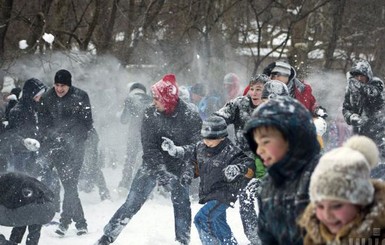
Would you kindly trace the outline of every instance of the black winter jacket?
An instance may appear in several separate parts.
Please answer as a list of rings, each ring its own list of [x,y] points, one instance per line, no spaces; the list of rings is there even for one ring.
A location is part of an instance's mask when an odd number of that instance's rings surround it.
[[[88,133],[93,127],[93,121],[90,102],[88,95],[86,92],[78,88],[71,86],[67,94],[61,98],[57,96],[54,88],[49,89],[43,96],[39,108],[39,119],[42,125],[42,129],[48,141],[55,141],[59,138],[62,138],[71,142],[84,144],[84,143],[87,138]]]
[[[203,204],[209,201],[215,200],[232,206],[237,199],[237,196],[241,188],[243,188],[245,183],[243,180],[243,176],[232,182],[228,182],[225,178],[223,170],[229,165],[237,165],[242,169],[246,170],[250,167],[254,167],[253,171],[255,171],[255,167],[254,160],[245,155],[242,150],[233,144],[230,139],[225,138],[219,145],[213,148],[208,147],[201,141],[197,143],[194,147],[189,146],[185,147],[185,154],[184,158],[190,159],[190,166],[196,164],[195,174],[200,176],[199,193],[199,203]]]
[[[262,180],[260,192],[257,196],[259,209],[258,228],[258,234],[263,244],[302,245],[302,235],[296,221],[309,202],[309,196],[308,191],[311,175],[318,162],[320,150],[320,146],[317,140],[316,132],[312,117],[309,111],[297,101],[289,97],[277,97],[260,106],[252,113],[252,118],[247,124],[245,128],[246,136],[252,149],[256,149],[257,145],[253,139],[253,130],[258,127],[269,126],[275,127],[282,132],[289,144],[289,149],[284,158],[267,169],[267,173]]]
[[[38,126],[37,109],[38,103],[33,100],[33,97],[41,90],[46,89],[46,86],[42,82],[37,79],[32,78],[26,81],[23,87],[23,91],[22,96],[19,101],[10,111],[9,118],[8,133],[13,139],[11,142],[14,150],[21,151],[29,151],[21,144],[21,140],[25,138],[31,138],[35,139],[39,141],[41,137],[38,131]]]
[[[172,158],[167,152],[162,150],[161,145],[163,141],[162,137],[166,137],[172,140],[177,145],[184,145],[198,142],[201,138],[200,133],[202,122],[197,112],[192,110],[184,101],[180,99],[176,108],[172,115],[167,116],[163,113],[159,113],[156,109],[154,105],[147,107],[144,114],[141,130],[141,136],[143,151],[143,166],[144,164],[154,175],[164,167],[169,172],[177,176],[180,176],[182,169],[185,164],[184,160]]]

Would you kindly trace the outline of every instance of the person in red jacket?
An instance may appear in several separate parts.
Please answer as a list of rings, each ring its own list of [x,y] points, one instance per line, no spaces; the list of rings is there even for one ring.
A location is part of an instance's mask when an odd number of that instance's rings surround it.
[[[270,77],[273,80],[278,80],[286,84],[289,90],[290,96],[296,99],[304,105],[308,110],[314,114],[316,112],[317,106],[316,100],[313,94],[311,86],[303,81],[300,81],[296,76],[296,72],[294,68],[289,64],[283,61],[277,61],[270,64],[264,69],[263,73]]]

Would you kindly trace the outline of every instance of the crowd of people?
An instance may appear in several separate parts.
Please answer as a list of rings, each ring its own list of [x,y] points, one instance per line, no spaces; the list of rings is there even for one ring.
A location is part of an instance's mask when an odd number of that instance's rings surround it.
[[[270,63],[260,74],[252,76],[243,90],[239,78],[235,73],[226,74],[223,79],[224,93],[210,92],[203,83],[180,87],[174,74],[167,74],[151,86],[150,91],[140,82],[131,83],[119,122],[128,125],[127,152],[118,191],[127,199],[109,220],[95,245],[107,245],[113,243],[146,201],[156,186],[160,186],[170,194],[174,212],[175,242],[186,245],[190,242],[191,224],[195,225],[202,244],[237,245],[237,240],[226,220],[226,210],[239,200],[240,212],[244,233],[251,244],[353,244],[364,239],[366,243],[384,238],[385,201],[382,196],[385,184],[373,178],[373,172],[377,172],[376,179],[385,176],[380,174],[385,157],[384,82],[374,75],[367,60],[357,60],[348,73],[344,100],[339,119],[329,120],[327,112],[316,99],[309,84],[297,78],[295,69],[287,62],[281,60]],[[9,238],[0,235],[0,244],[20,244],[28,227],[27,245],[38,244],[42,225],[48,222],[54,212],[61,212],[56,232],[58,236],[65,236],[70,225],[73,221],[79,237],[89,232],[78,191],[79,178],[96,180],[86,184],[98,186],[101,200],[109,199],[110,195],[99,163],[98,134],[93,124],[92,106],[87,92],[72,85],[72,74],[63,68],[55,73],[53,88],[49,88],[36,78],[27,79],[21,89],[12,91],[6,112],[2,129],[1,157],[10,160],[3,164],[0,181],[7,181],[6,186],[16,185],[19,179],[25,178],[34,183],[31,188],[0,188],[0,212],[9,214],[11,207],[16,206],[9,218],[0,218],[0,225],[14,227]],[[198,202],[204,206],[193,216],[191,209],[191,182],[199,177]],[[22,213],[36,203],[36,208],[46,207],[41,217],[28,216],[23,223]],[[63,200],[59,200],[61,185],[64,190]]]

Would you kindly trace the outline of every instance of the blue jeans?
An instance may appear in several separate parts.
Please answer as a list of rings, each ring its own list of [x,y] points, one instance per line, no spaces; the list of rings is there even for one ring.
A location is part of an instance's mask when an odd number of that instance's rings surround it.
[[[215,200],[208,202],[199,210],[194,219],[194,223],[198,231],[201,241],[203,245],[234,245],[238,244],[235,238],[232,233],[231,229],[227,223],[226,216],[226,211],[229,205],[221,203]]]
[[[134,215],[138,212],[145,202],[156,185],[156,176],[149,171],[146,167],[142,165],[135,175],[127,198],[125,202],[115,213],[108,223],[104,228],[104,235],[115,241],[118,236]],[[189,191],[188,187],[183,187],[176,179],[170,183],[171,189],[171,199],[174,211],[175,227],[175,235],[177,241],[183,244],[188,244],[190,239],[191,225],[191,204],[189,198]]]

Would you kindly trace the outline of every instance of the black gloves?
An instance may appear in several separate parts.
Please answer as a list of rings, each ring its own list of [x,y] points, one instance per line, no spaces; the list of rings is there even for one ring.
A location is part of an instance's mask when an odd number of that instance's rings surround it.
[[[326,119],[328,115],[327,112],[327,110],[321,106],[319,106],[314,109],[313,117],[320,117],[324,119]]]
[[[183,186],[189,186],[191,184],[193,177],[193,172],[191,171],[187,171],[183,173],[180,178],[180,184]]]

